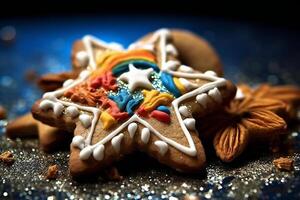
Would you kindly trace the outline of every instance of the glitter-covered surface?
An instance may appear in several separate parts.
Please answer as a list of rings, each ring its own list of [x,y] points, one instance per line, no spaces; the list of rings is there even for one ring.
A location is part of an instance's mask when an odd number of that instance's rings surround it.
[[[241,199],[245,198],[282,199],[295,199],[300,198],[300,153],[300,126],[295,124],[286,139],[284,151],[274,155],[264,148],[256,147],[244,154],[242,159],[232,164],[223,164],[210,153],[206,173],[191,176],[179,174],[161,165],[141,154],[133,155],[117,165],[125,179],[119,182],[105,181],[100,178],[89,182],[81,183],[71,179],[68,172],[68,150],[60,151],[53,154],[46,154],[38,150],[38,139],[17,140],[12,141],[0,136],[0,152],[7,150],[12,151],[16,159],[13,165],[9,166],[0,163],[0,199],[59,199],[92,199],[98,197],[102,199],[137,198],[160,199],[190,195],[196,195],[204,199]],[[47,26],[41,21],[12,21],[0,22],[1,36],[6,25],[12,25],[15,30],[15,41],[8,43],[1,41],[0,52],[0,104],[4,105],[9,111],[9,119],[28,111],[31,104],[40,94],[33,85],[24,80],[25,69],[32,68],[40,73],[49,72],[57,72],[69,68],[69,54],[72,41],[88,32],[100,36],[106,40],[115,40],[126,45],[145,32],[164,26],[188,28],[201,34],[214,44],[220,53],[225,66],[226,77],[235,81],[245,81],[255,84],[262,82],[299,84],[297,77],[299,73],[300,56],[298,39],[299,32],[283,30],[270,27],[264,28],[255,25],[200,19],[184,19],[174,21],[171,17],[158,20],[140,17],[135,24],[129,24],[130,19],[115,17],[96,23],[95,19],[81,19],[74,24],[71,20],[48,20]],[[295,160],[295,167],[293,172],[280,172],[273,167],[272,160],[280,155],[289,156]],[[59,164],[59,177],[55,180],[46,180],[44,177],[47,167],[52,164]],[[6,122],[0,121],[0,135],[3,133]],[[142,25],[149,24],[148,28],[142,31],[137,27]],[[119,30],[137,30],[129,33],[120,32]]]

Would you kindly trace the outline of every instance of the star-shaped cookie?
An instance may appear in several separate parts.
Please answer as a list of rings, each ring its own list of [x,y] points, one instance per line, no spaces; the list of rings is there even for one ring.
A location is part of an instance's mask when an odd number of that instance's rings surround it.
[[[206,160],[204,150],[195,127],[197,118],[211,112],[215,111],[235,96],[235,86],[230,82],[222,78],[217,77],[215,73],[211,71],[201,73],[188,66],[182,65],[177,58],[176,49],[172,43],[172,38],[170,32],[164,28],[156,32],[148,39],[125,50],[116,45],[109,45],[88,36],[84,37],[88,66],[79,76],[77,80],[67,80],[62,88],[52,92],[45,93],[42,99],[36,102],[32,109],[33,116],[44,123],[68,130],[74,130],[74,137],[71,144],[70,171],[73,176],[79,177],[97,174],[102,168],[110,165],[114,162],[136,150],[145,152],[159,161],[179,171],[190,172],[197,172],[205,166]],[[92,46],[98,45],[98,51],[94,52]]]

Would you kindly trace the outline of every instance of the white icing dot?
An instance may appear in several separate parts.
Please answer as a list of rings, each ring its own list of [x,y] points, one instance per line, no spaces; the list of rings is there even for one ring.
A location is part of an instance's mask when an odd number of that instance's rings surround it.
[[[63,87],[66,87],[71,85],[74,81],[73,79],[69,79],[67,80],[63,83]]]
[[[195,119],[193,118],[187,118],[183,120],[184,123],[186,127],[190,130],[195,130]]]
[[[193,83],[188,80],[184,78],[179,78],[180,83],[182,84],[187,91],[189,91],[193,89],[198,87],[198,85],[194,83]]]
[[[222,96],[219,90],[217,89],[219,88],[215,88],[211,90],[208,92],[208,95],[212,97],[217,103],[222,103]]]
[[[85,148],[84,147],[84,138],[81,136],[80,135],[73,137],[72,142],[72,144],[71,142],[72,146],[77,147],[81,149]]]
[[[53,92],[46,92],[45,94],[44,92],[43,99],[46,99],[55,101],[56,99],[56,97]]]
[[[137,128],[137,124],[133,122],[134,123],[130,123],[128,127],[128,131],[131,139],[132,138],[133,138],[136,132]]]
[[[201,94],[200,94],[196,96],[196,101],[200,104],[205,108],[207,108],[208,99],[208,95],[205,93]]]
[[[61,102],[58,102],[54,103],[53,111],[56,116],[60,116],[62,113],[64,108],[63,104],[59,103]]]
[[[144,144],[147,144],[150,138],[150,130],[147,128],[143,128],[141,132],[141,139]]]
[[[97,146],[93,151],[93,156],[95,160],[99,161],[103,160],[104,156],[104,149],[105,149],[104,145],[101,144]]]
[[[171,54],[172,55],[177,56],[178,55],[178,51],[177,50],[174,46],[175,45],[169,44],[167,44],[166,48],[166,52]]]
[[[108,45],[109,47],[116,50],[120,50],[120,51],[124,50],[124,48],[121,44],[114,42],[110,42]]]
[[[89,57],[87,52],[85,51],[80,51],[76,53],[76,58],[79,63],[80,67],[82,67],[82,68],[87,66],[89,61]]]
[[[79,111],[77,107],[73,106],[70,106],[66,108],[66,112],[70,117],[74,118],[78,116],[79,115]]]
[[[216,72],[212,71],[213,70],[209,70],[204,73],[206,75],[213,76],[217,76]]]
[[[169,30],[165,28],[162,28],[158,30],[157,29],[156,33],[161,35],[167,38],[169,38],[171,34]]]
[[[124,134],[123,133],[119,134],[120,135],[114,137],[111,141],[111,143],[115,151],[118,153],[120,152],[120,148],[121,142],[124,136]]]
[[[194,72],[193,68],[190,67],[185,65],[179,65],[181,66],[177,69],[182,72],[190,73]]]
[[[240,88],[237,88],[236,95],[235,94],[235,99],[240,100],[245,98],[244,94]]]
[[[84,70],[80,73],[79,78],[81,79],[85,79],[90,75],[90,71],[86,70]]]
[[[189,110],[188,110],[187,106],[181,106],[179,107],[179,111],[184,117],[188,117],[190,114]]]
[[[53,104],[54,104],[52,101],[48,100],[42,100],[39,105],[39,108],[43,110],[47,110],[48,109],[53,108]]]
[[[175,71],[179,65],[180,63],[178,61],[174,60],[171,60],[167,61],[167,62],[163,64],[162,69],[163,70],[168,70]]]
[[[87,160],[89,158],[93,151],[91,146],[86,146],[88,147],[83,148],[80,152],[79,156],[81,160]]]
[[[91,125],[91,116],[87,114],[81,114],[79,117],[79,119],[84,127],[87,128]]]
[[[162,141],[158,140],[160,141],[155,141],[154,144],[158,147],[159,151],[159,153],[163,156],[164,156],[168,149],[168,144],[166,142]]]

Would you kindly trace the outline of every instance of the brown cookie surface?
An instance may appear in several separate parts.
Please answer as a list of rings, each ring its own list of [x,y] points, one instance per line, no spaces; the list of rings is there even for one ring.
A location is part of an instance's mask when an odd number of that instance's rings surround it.
[[[222,64],[220,58],[215,50],[208,41],[192,32],[186,30],[180,29],[170,29],[173,40],[173,43],[176,48],[178,52],[179,58],[182,63],[195,69],[196,70],[203,72],[211,70],[217,73],[217,75],[222,76],[223,74]],[[139,41],[142,41],[150,37],[154,33],[150,33],[140,39]]]
[[[215,73],[211,71],[201,73],[190,67],[181,64],[174,45],[170,31],[164,29],[158,31],[141,45],[133,45],[127,50],[116,50],[107,45],[93,39],[89,41],[89,48],[95,46],[96,51],[89,54],[89,65],[86,70],[81,72],[78,79],[64,85],[64,87],[53,92],[44,93],[42,100],[36,102],[32,109],[33,116],[44,123],[54,126],[74,131],[74,137],[71,144],[70,171],[73,176],[80,177],[97,174],[105,167],[109,166],[126,155],[138,150],[145,152],[160,162],[177,170],[189,173],[198,172],[205,167],[206,160],[204,150],[195,128],[195,124],[198,116],[202,116],[210,112],[214,112],[221,106],[229,101],[235,95],[235,86],[225,79],[217,77]]]

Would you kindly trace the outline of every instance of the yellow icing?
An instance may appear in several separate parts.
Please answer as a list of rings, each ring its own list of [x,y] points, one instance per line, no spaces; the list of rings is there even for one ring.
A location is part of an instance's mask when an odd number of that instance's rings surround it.
[[[173,96],[167,93],[160,93],[159,91],[155,90],[143,90],[142,92],[144,96],[144,99],[142,104],[141,105],[142,108],[146,111],[151,111],[153,110],[160,105],[169,105],[173,99]]]
[[[180,81],[178,78],[174,77],[173,79],[174,83],[181,93],[182,94],[186,93],[186,90],[184,86]]]
[[[110,128],[111,126],[117,122],[114,117],[109,114],[108,112],[104,111],[103,111],[100,116],[100,119],[102,123],[104,131],[105,130],[106,130]]]

